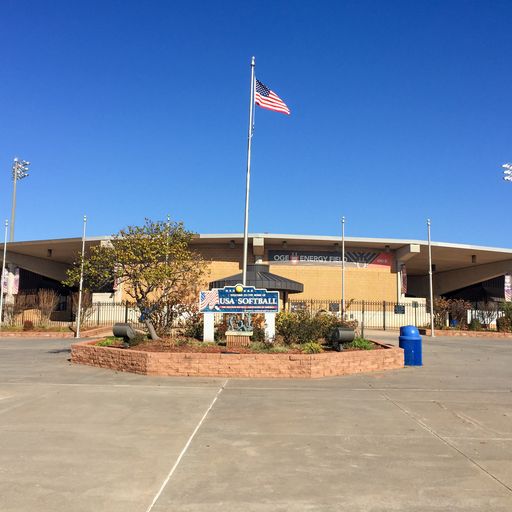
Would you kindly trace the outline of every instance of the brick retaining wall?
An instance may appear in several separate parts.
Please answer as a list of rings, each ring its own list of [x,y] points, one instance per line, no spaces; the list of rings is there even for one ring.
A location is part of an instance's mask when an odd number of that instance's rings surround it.
[[[10,338],[75,338],[75,334],[72,330],[64,331],[40,331],[36,330],[18,331],[4,331],[0,330],[0,339],[5,337]],[[112,333],[112,327],[102,326],[82,331],[81,332],[81,338],[103,336]]]
[[[318,354],[240,354],[167,352],[167,353],[148,352],[97,346],[95,341],[75,343],[71,348],[71,362],[116,370],[156,376],[183,376],[249,378],[316,378],[404,368],[404,357],[402,349],[387,344],[383,350],[334,352]]]

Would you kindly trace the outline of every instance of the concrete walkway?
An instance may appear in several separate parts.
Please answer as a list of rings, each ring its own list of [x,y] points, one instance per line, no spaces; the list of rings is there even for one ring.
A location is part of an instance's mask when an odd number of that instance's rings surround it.
[[[0,339],[0,510],[51,512],[133,512],[196,511],[200,512],[287,511],[454,511],[512,511],[512,341],[424,337],[424,367],[382,373],[309,381],[152,378],[69,364],[69,340],[34,340]],[[397,340],[397,333],[371,333],[374,338]]]

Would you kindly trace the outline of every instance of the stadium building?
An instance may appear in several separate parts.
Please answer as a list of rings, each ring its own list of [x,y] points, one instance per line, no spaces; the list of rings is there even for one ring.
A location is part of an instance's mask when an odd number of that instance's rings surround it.
[[[248,284],[280,290],[282,302],[316,300],[339,301],[341,297],[341,240],[339,236],[314,236],[259,233],[249,236],[249,263]],[[345,242],[345,300],[385,301],[396,303],[425,300],[429,293],[428,262],[428,246],[427,241],[346,237]],[[510,275],[512,271],[512,249],[436,242],[432,242],[433,295],[462,298],[473,302],[510,300]],[[7,300],[17,293],[52,287],[61,294],[61,309],[65,310],[66,297],[70,292],[60,284],[81,249],[81,238],[14,242],[7,245],[7,273],[5,285]],[[209,280],[204,287],[217,287],[240,280],[241,265],[243,253],[243,236],[239,234],[201,234],[194,237],[191,246],[211,262]],[[94,294],[94,300],[119,302],[125,299],[122,288]],[[86,251],[95,245],[108,243],[110,237],[89,237],[86,241]]]

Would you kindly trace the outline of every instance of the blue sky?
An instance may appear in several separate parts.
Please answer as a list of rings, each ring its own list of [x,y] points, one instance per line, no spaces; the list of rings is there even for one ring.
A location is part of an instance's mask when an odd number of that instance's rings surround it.
[[[0,218],[10,217],[11,196],[10,166],[15,155],[32,161],[31,176],[19,183],[16,240],[80,236],[83,212],[89,216],[89,235],[105,235],[148,218],[183,220],[188,228],[201,233],[242,232],[243,224],[250,59],[255,54],[257,77],[280,95],[293,111],[291,117],[257,108],[252,167],[250,232],[339,234],[341,215],[347,216],[347,236],[425,238],[425,218],[432,217],[434,240],[511,247],[510,211],[512,184],[502,181],[501,163],[512,160],[512,30],[512,3],[508,1],[349,1],[285,2],[51,1],[4,0],[0,5],[0,184]]]

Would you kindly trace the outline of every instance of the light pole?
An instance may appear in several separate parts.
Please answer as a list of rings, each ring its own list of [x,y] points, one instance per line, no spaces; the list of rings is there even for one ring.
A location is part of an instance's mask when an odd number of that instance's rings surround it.
[[[81,262],[81,266],[79,286],[78,306],[77,315],[77,319],[76,338],[80,338],[81,317],[82,307],[83,283],[84,268],[85,252],[86,228],[87,222],[87,217],[85,214],[83,217],[83,228],[82,241]]]
[[[503,174],[504,174],[503,178],[505,181],[509,181],[512,182],[512,164],[508,163],[506,163],[502,165],[503,170],[504,168]]]
[[[12,169],[13,185],[12,208],[11,214],[10,237],[9,241],[14,242],[15,215],[16,205],[16,199],[17,181],[22,179],[28,176],[30,162],[16,158],[14,158]]]

